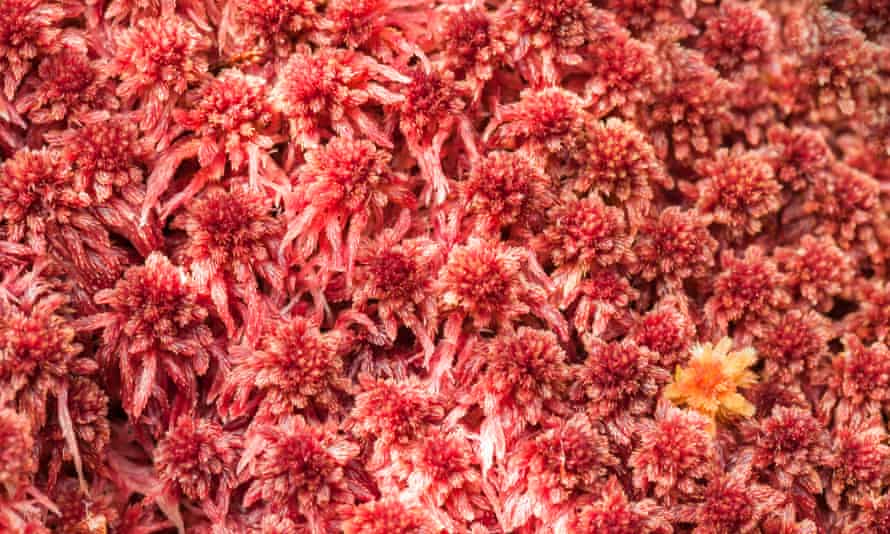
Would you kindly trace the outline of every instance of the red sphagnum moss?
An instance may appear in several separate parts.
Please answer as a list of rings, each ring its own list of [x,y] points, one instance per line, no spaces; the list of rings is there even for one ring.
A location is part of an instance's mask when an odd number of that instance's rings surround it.
[[[0,0],[0,532],[163,534],[485,534],[878,534],[890,531],[890,6],[888,0],[459,0]]]

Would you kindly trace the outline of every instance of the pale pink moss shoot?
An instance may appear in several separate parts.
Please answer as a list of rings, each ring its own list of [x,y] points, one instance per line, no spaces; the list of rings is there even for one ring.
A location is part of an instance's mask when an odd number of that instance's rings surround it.
[[[445,67],[461,79],[458,84],[464,86],[473,96],[472,101],[478,101],[487,83],[493,78],[495,69],[507,61],[507,47],[499,27],[497,19],[479,5],[463,5],[461,6],[445,6],[441,15],[441,37]]]
[[[780,247],[775,250],[774,255],[781,267],[789,275],[789,284],[796,289],[802,297],[819,310],[825,312],[833,307],[835,299],[843,295],[851,285],[854,273],[852,258],[841,250],[830,236],[816,237],[809,234],[802,237],[797,248]]]
[[[790,296],[783,288],[786,275],[778,270],[775,262],[765,256],[763,249],[754,245],[746,250],[742,259],[727,250],[721,255],[720,262],[723,272],[718,275],[713,283],[713,294],[705,304],[705,309],[719,332],[726,332],[729,324],[744,321],[758,322],[775,320],[778,316],[779,312],[790,304]]]
[[[373,104],[393,105],[401,102],[405,97],[385,88],[381,83],[388,82],[408,83],[409,78],[367,56],[353,51],[324,47],[314,51],[302,46],[293,53],[279,71],[277,80],[268,95],[273,108],[288,120],[292,139],[301,146],[310,147],[316,146],[334,134],[350,137],[360,134],[385,147],[392,147],[392,142],[375,120],[361,108],[366,105]]]
[[[524,152],[491,151],[483,158],[475,162],[466,179],[457,185],[465,206],[466,216],[472,232],[484,235],[491,235],[506,229],[514,237],[521,240],[530,238],[536,230],[544,225],[547,210],[553,206],[557,200],[551,180],[537,165],[534,157]]]
[[[0,404],[13,407],[27,419],[31,427],[37,430],[46,425],[50,398],[56,399],[56,419],[74,463],[81,489],[86,490],[83,467],[69,405],[73,377],[94,374],[98,370],[97,361],[82,355],[83,345],[77,342],[75,328],[65,315],[68,297],[61,293],[54,293],[50,287],[32,283],[34,279],[26,275],[19,280],[22,284],[15,293],[5,295],[6,299],[0,302],[0,377],[6,386],[0,395]]]
[[[156,18],[141,18],[133,26],[117,31],[114,36],[115,48],[114,58],[107,67],[107,75],[120,79],[116,93],[126,103],[141,101],[142,113],[139,123],[141,129],[160,141],[170,125],[170,112],[176,97],[182,95],[190,84],[201,81],[207,74],[209,62],[206,54],[209,48],[209,40],[191,23],[176,15],[166,14]]]
[[[198,286],[204,291],[209,291],[214,306],[231,335],[235,330],[235,321],[230,309],[231,295],[239,295],[247,303],[246,320],[252,337],[259,333],[261,312],[258,296],[258,280],[266,281],[273,289],[282,289],[284,275],[281,268],[274,260],[283,230],[280,221],[272,216],[273,206],[272,199],[262,192],[242,183],[234,183],[227,189],[216,186],[206,190],[171,222],[171,227],[184,231],[187,237],[175,255],[184,260]]]
[[[646,499],[631,502],[617,478],[613,477],[608,482],[597,500],[584,504],[571,514],[559,520],[554,530],[559,533],[586,532],[606,532],[610,534],[663,534],[672,533],[671,519],[667,512],[652,499]]]
[[[0,8],[0,64],[3,75],[3,93],[6,100],[12,101],[20,82],[29,71],[39,53],[49,50],[61,37],[60,21],[73,14],[60,3],[41,0],[7,0]]]
[[[626,216],[621,209],[606,204],[596,193],[580,199],[571,197],[553,207],[548,215],[551,222],[544,228],[543,232],[533,239],[532,245],[556,267],[552,275],[554,283],[561,288],[560,307],[566,308],[577,298],[579,287],[585,276],[597,267],[607,267],[617,264],[630,264],[634,258],[631,246],[633,239],[629,232]]]
[[[883,404],[890,398],[890,349],[886,344],[878,342],[866,346],[859,338],[852,334],[847,334],[842,338],[845,350],[833,358],[832,363],[833,373],[829,380],[829,390],[822,399],[820,409],[829,410],[836,401],[835,411],[839,419],[844,420],[851,415],[876,415],[881,413]]]
[[[227,514],[230,492],[238,480],[235,474],[236,462],[241,444],[239,438],[224,431],[218,423],[204,419],[194,419],[190,416],[181,416],[171,427],[165,436],[159,441],[154,460],[161,480],[165,485],[165,491],[178,499],[180,494],[200,504],[209,516],[218,520]]]
[[[728,151],[718,151],[715,159],[698,163],[695,170],[703,179],[698,183],[698,199],[697,208],[701,213],[713,215],[713,221],[725,227],[731,236],[738,236],[742,231],[753,235],[761,230],[764,217],[776,212],[781,204],[780,197],[781,185],[775,180],[774,171],[765,159],[756,153],[744,152],[738,150]]]
[[[527,71],[532,84],[553,85],[559,81],[559,67],[577,65],[583,61],[585,50],[592,45],[623,31],[612,14],[604,10],[596,9],[590,4],[581,0],[571,0],[564,2],[549,0],[524,0],[513,5],[507,15],[509,23],[506,35],[507,42],[514,47],[512,53],[515,59],[522,60],[522,65]]]
[[[809,410],[793,407],[775,406],[769,416],[758,423],[752,423],[743,427],[742,434],[752,453],[752,464],[755,470],[765,473],[771,473],[775,478],[779,488],[789,490],[796,485],[814,497],[824,490],[820,471],[830,460],[829,450],[830,444],[828,434]]]
[[[832,432],[832,445],[829,464],[832,469],[829,485],[826,489],[825,496],[830,510],[837,510],[841,504],[841,499],[846,493],[849,499],[854,501],[876,491],[877,488],[885,484],[890,474],[890,448],[887,444],[887,435],[886,430],[880,419],[856,413],[845,423],[839,423]]]
[[[89,193],[94,200],[91,214],[112,231],[129,239],[140,253],[147,255],[156,247],[161,239],[156,227],[140,225],[139,209],[145,197],[145,174],[144,165],[150,156],[150,148],[144,138],[139,137],[138,127],[134,124],[118,118],[111,118],[105,111],[83,118],[81,127],[46,134],[46,140],[61,153],[61,165],[70,173],[75,184]]]
[[[223,20],[220,25],[220,41],[226,50],[230,45],[236,52],[248,42],[255,43],[258,48],[265,51],[271,49],[283,56],[289,51],[294,37],[313,28],[318,20],[317,3],[313,0],[228,0],[225,5]]]
[[[368,141],[337,136],[326,144],[305,154],[306,161],[298,170],[293,191],[285,197],[285,211],[292,218],[281,244],[283,253],[292,252],[295,261],[305,260],[315,253],[321,254],[326,259],[322,262],[327,268],[346,272],[348,284],[351,282],[360,236],[370,226],[382,220],[384,209],[392,204],[412,208],[415,202],[409,177],[390,169],[391,154]]]
[[[5,408],[0,411],[0,444],[2,444],[2,468],[0,468],[0,483],[3,487],[5,496],[12,497],[30,483],[30,479],[37,471],[37,460],[34,456],[34,439],[31,425],[26,416],[22,415],[11,409]]]
[[[548,293],[545,287],[532,281],[526,273],[528,260],[521,248],[507,247],[502,244],[470,237],[467,245],[453,248],[447,261],[440,271],[436,283],[436,288],[440,296],[443,311],[447,312],[445,336],[451,346],[446,348],[440,360],[445,367],[450,367],[450,352],[456,345],[461,325],[467,320],[477,329],[486,329],[509,323],[515,318],[528,313],[533,313],[545,321],[563,338],[568,334],[565,321],[547,300]]]
[[[45,124],[63,120],[69,116],[76,117],[97,108],[115,110],[118,106],[109,83],[101,77],[95,64],[88,57],[85,52],[66,46],[58,52],[44,59],[37,68],[36,76],[26,79],[16,102],[16,110],[36,124]]]
[[[351,392],[352,384],[343,377],[344,363],[339,351],[341,341],[337,333],[321,333],[314,322],[299,317],[284,321],[267,319],[254,351],[247,347],[234,347],[229,350],[232,357],[232,369],[224,379],[220,410],[230,417],[244,417],[250,407],[259,404],[258,418],[276,420],[298,410],[321,410],[335,413],[341,409],[338,394]]]
[[[434,241],[425,237],[407,238],[411,222],[409,212],[404,209],[395,227],[383,230],[373,241],[361,243],[356,254],[355,280],[353,294],[353,305],[357,311],[369,312],[371,308],[382,323],[382,332],[390,342],[395,341],[400,323],[407,327],[418,339],[427,355],[432,355],[435,349],[433,338],[438,326],[439,311],[433,290],[433,275],[443,260],[441,247]]]
[[[651,413],[658,390],[670,381],[670,371],[658,365],[659,355],[628,340],[620,342],[604,343],[594,338],[584,338],[587,357],[574,374],[573,386],[574,394],[585,403],[589,414],[598,420],[608,420],[617,417],[632,416]]]
[[[702,495],[702,503],[680,508],[679,522],[695,524],[695,534],[716,534],[726,532],[750,533],[758,530],[757,526],[767,513],[775,509],[784,502],[785,497],[781,492],[752,480],[751,456],[743,455],[735,460],[736,464],[727,472],[711,480]]]
[[[598,192],[602,197],[624,206],[631,224],[639,224],[648,213],[654,196],[653,189],[657,187],[673,188],[673,180],[668,176],[650,144],[646,140],[644,134],[627,122],[612,118],[604,122],[593,123],[585,132],[588,137],[585,148],[578,156],[582,161],[581,171],[574,181],[574,189],[580,193]]]
[[[18,151],[13,157],[4,161],[0,169],[0,205],[6,240],[15,242],[24,241],[35,251],[44,251],[47,246],[46,226],[57,220],[67,221],[71,211],[88,206],[91,198],[75,184],[70,174],[61,171],[59,152],[44,149],[37,151],[26,148]]]
[[[514,334],[502,334],[489,341],[476,345],[473,356],[459,364],[456,374],[459,380],[474,384],[465,401],[481,407],[486,417],[480,425],[480,453],[484,473],[490,469],[495,458],[504,459],[510,444],[516,441],[526,424],[535,425],[543,421],[547,406],[558,403],[565,394],[572,377],[565,352],[552,332],[522,327]]]
[[[359,453],[359,446],[338,435],[331,425],[307,424],[302,418],[293,417],[277,425],[258,425],[246,435],[245,450],[238,465],[238,472],[248,472],[252,478],[241,504],[247,508],[258,502],[282,507],[304,517],[311,525],[315,524],[313,532],[325,532],[324,527],[318,524],[323,521],[323,514],[333,502],[349,502],[350,497],[343,467]]]
[[[165,377],[172,381],[178,390],[191,397],[197,394],[197,377],[205,374],[210,364],[211,354],[216,350],[214,336],[206,321],[208,317],[208,307],[199,294],[199,287],[194,280],[162,254],[155,251],[146,259],[144,265],[131,267],[114,288],[101,291],[95,297],[96,303],[108,306],[110,310],[91,318],[92,325],[106,329],[104,335],[108,342],[98,356],[104,365],[118,365],[122,382],[123,404],[128,414],[136,420],[140,417],[157,391],[153,384]]]
[[[196,157],[202,169],[194,174],[188,186],[157,208],[162,220],[201,191],[207,184],[219,181],[225,172],[227,162],[232,172],[243,172],[246,168],[250,184],[254,187],[273,184],[284,180],[276,164],[267,153],[282,136],[268,134],[277,119],[266,97],[265,78],[247,75],[236,69],[229,69],[206,83],[202,88],[187,96],[190,106],[185,109],[174,109],[171,115],[178,126],[193,133],[174,144],[159,157],[147,182],[147,189],[141,216],[144,223],[150,210],[156,206],[182,163]]]
[[[418,437],[408,446],[394,454],[392,463],[381,469],[383,473],[381,487],[386,491],[401,490],[404,497],[410,501],[416,501],[422,506],[429,519],[440,529],[454,531],[482,516],[491,506],[483,496],[482,481],[472,443],[460,429],[443,428]]]
[[[611,452],[606,438],[586,415],[578,414],[565,421],[545,426],[542,430],[530,435],[516,445],[506,459],[502,481],[504,521],[508,529],[517,529],[534,525],[536,519],[545,523],[555,520],[571,496],[581,493],[596,493],[602,491],[612,470],[620,462]]]
[[[718,11],[707,18],[704,31],[696,44],[704,51],[709,62],[721,69],[731,72],[741,64],[752,64],[766,60],[766,55],[773,50],[777,39],[777,27],[769,13],[748,3],[732,1],[722,3]]]
[[[885,281],[869,281],[861,284],[859,290],[855,293],[860,303],[860,309],[850,315],[845,325],[847,329],[866,341],[882,341],[886,343],[890,334],[890,285]]]
[[[704,485],[715,473],[717,457],[716,445],[710,433],[711,423],[707,417],[693,411],[676,408],[668,402],[662,401],[657,406],[654,419],[643,419],[638,423],[637,436],[639,441],[628,462],[633,469],[633,486],[645,495],[651,495],[667,503],[674,503],[691,495],[700,495]]]
[[[764,368],[761,374],[764,378],[770,379],[775,378],[780,381],[789,383],[799,378],[801,374],[816,368],[825,361],[829,353],[828,341],[831,337],[829,320],[813,310],[794,309],[783,314],[770,324],[759,327],[754,331],[755,340],[754,345],[764,362]]]
[[[460,89],[455,82],[453,72],[427,68],[415,68],[410,71],[402,100],[398,103],[399,127],[412,154],[416,160],[422,176],[427,181],[423,196],[427,203],[442,204],[451,188],[442,166],[442,147],[458,122],[462,120],[459,116],[465,105]],[[473,140],[461,134],[461,139],[470,153],[475,153],[477,149]],[[464,133],[467,128],[458,128],[459,132]]]
[[[688,310],[689,305],[682,300],[669,296],[661,300],[648,312],[638,319],[631,331],[630,335],[634,342],[641,347],[654,351],[657,355],[657,362],[666,369],[673,369],[675,364],[685,362],[689,355],[689,350],[696,336],[697,328]]]
[[[98,469],[109,448],[111,435],[111,429],[108,417],[109,398],[102,387],[93,379],[82,377],[76,377],[71,380],[68,393],[68,411],[71,421],[71,431],[60,423],[49,419],[41,436],[53,445],[48,465],[49,481],[53,482],[64,474],[62,470],[65,464],[74,462],[79,455],[87,469]],[[71,446],[72,433],[75,439],[76,449]]]
[[[433,523],[419,506],[405,503],[395,498],[384,498],[382,499],[368,502],[356,507],[352,515],[343,525],[343,534],[431,534],[436,531]]]
[[[641,274],[644,278],[652,280],[661,277],[670,283],[692,277],[700,278],[708,274],[715,264],[714,259],[718,244],[707,228],[710,219],[695,210],[683,211],[677,207],[667,207],[657,218],[651,218],[644,222],[634,248]]]

